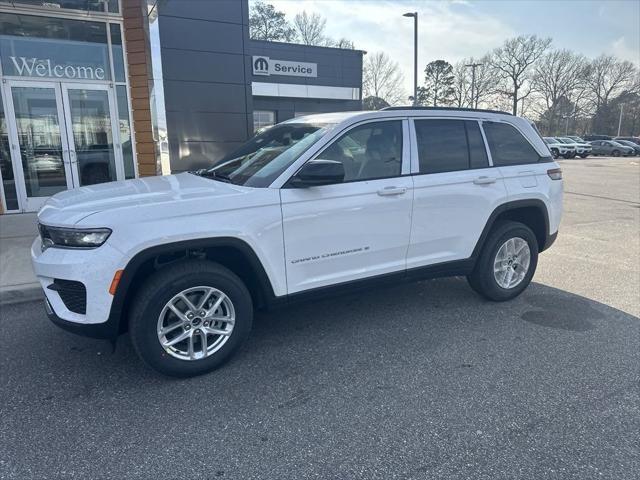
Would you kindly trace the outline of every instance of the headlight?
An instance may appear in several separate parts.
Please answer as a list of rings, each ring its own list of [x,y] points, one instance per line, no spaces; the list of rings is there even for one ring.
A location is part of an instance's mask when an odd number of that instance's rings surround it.
[[[42,249],[44,250],[49,247],[55,246],[69,248],[95,248],[100,246],[107,240],[111,233],[111,230],[107,228],[98,228],[78,229],[58,227],[53,227],[39,224],[39,229],[42,242]]]

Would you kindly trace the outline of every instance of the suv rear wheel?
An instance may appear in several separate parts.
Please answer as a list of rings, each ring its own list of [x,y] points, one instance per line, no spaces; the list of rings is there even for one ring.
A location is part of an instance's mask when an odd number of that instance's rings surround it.
[[[505,301],[513,298],[520,294],[529,284],[535,272],[538,256],[538,243],[535,235],[530,228],[519,222],[507,221],[509,222],[501,222],[494,227],[485,244],[472,274],[467,277],[470,286],[477,292],[489,300],[498,301]]]
[[[150,276],[137,296],[131,310],[129,330],[134,348],[146,364],[162,374],[180,377],[189,377],[209,372],[224,363],[244,341],[250,332],[253,314],[251,297],[245,285],[233,272],[218,264],[206,261],[188,260],[165,268]]]

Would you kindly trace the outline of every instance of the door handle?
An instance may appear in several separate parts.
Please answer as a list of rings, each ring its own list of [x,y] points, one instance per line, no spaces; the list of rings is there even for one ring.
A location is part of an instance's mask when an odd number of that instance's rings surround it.
[[[495,177],[481,176],[473,180],[473,183],[477,185],[483,185],[495,183],[497,179]]]
[[[400,187],[390,186],[389,187],[385,187],[382,189],[378,190],[378,195],[383,196],[388,196],[399,195],[403,194],[408,190],[404,187]]]

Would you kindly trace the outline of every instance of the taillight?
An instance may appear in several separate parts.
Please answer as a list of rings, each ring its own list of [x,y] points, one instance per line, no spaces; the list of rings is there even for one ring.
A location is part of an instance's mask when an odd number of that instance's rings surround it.
[[[551,169],[547,170],[547,174],[551,180],[561,180],[562,178],[562,169],[560,168],[553,168],[555,169]]]

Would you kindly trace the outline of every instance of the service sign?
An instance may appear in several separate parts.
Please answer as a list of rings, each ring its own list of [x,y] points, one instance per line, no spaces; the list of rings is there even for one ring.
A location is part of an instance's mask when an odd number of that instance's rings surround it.
[[[304,77],[317,77],[317,63],[312,63],[291,61],[277,60],[264,56],[253,56],[253,74],[263,76],[278,75]]]

